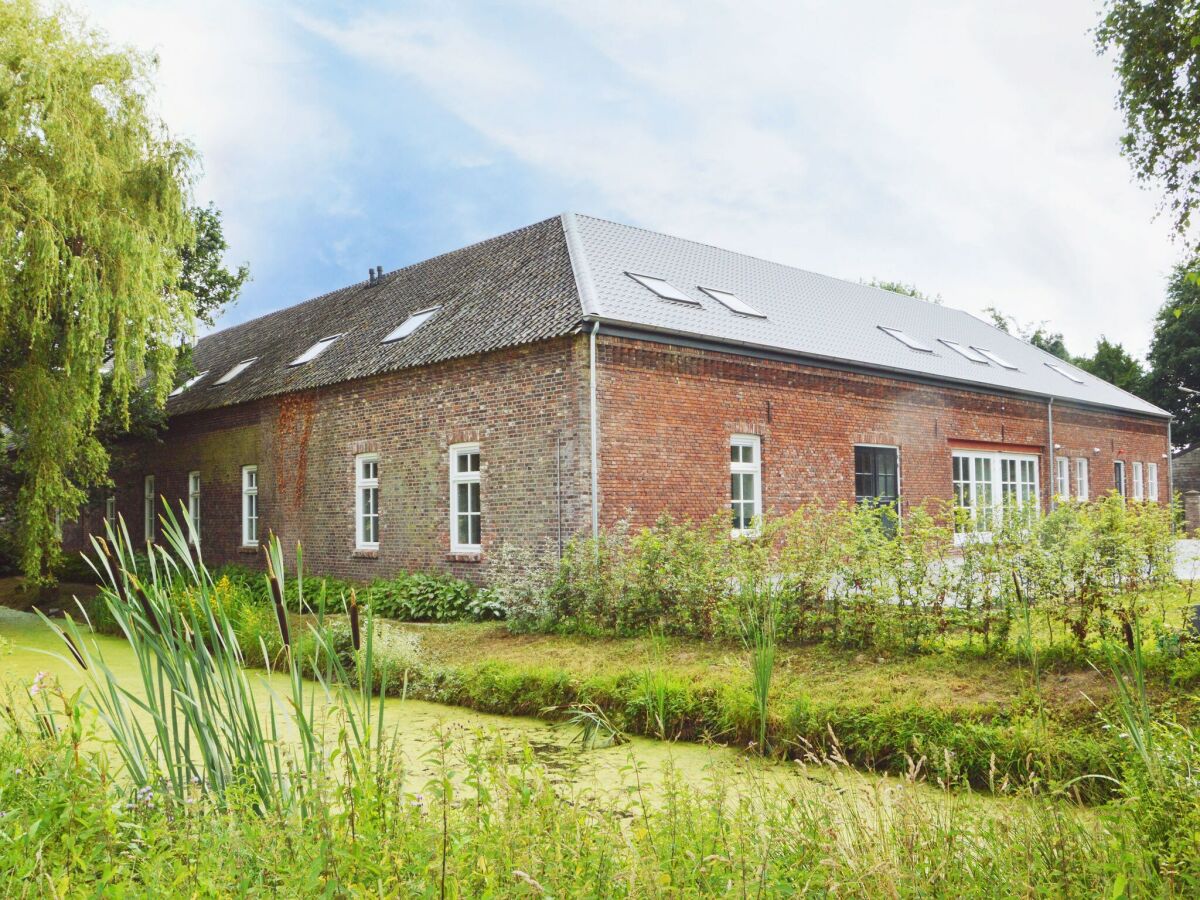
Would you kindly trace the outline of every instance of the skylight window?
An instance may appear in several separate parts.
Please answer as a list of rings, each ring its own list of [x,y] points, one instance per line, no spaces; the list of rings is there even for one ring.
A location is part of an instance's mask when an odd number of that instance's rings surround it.
[[[910,336],[905,332],[899,329],[882,326],[878,326],[880,330],[902,343],[914,351],[930,353],[934,352],[932,347]]]
[[[1085,383],[1083,379],[1064,367],[1053,363],[1048,362],[1044,364],[1052,370],[1074,382],[1081,384]]]
[[[764,314],[743,301],[731,292],[702,287],[700,289],[708,295],[715,299],[733,312],[741,315],[766,318]]]
[[[990,361],[1006,369],[1017,371],[1018,367],[994,352],[990,350],[973,345],[972,349]]]
[[[947,339],[939,339],[941,343],[953,350],[965,358],[973,362],[987,365],[988,359],[973,348],[962,345],[957,342]]]
[[[700,306],[699,302],[684,294],[673,285],[664,279],[627,272],[628,276],[658,296],[663,299],[684,303],[695,306]]]
[[[180,385],[171,392],[170,396],[177,396],[183,393],[192,387],[201,380],[209,373],[205,370],[192,377]]]
[[[303,353],[292,361],[288,366],[297,366],[305,364],[315,359],[328,349],[331,345],[339,339],[342,335],[339,333],[321,339],[311,346]]]
[[[258,359],[253,357],[238,363],[215,382],[215,385],[222,385],[230,382],[236,378]]]
[[[390,343],[401,339],[411,334],[420,327],[438,311],[441,307],[433,307],[412,314],[386,336],[381,343]]]

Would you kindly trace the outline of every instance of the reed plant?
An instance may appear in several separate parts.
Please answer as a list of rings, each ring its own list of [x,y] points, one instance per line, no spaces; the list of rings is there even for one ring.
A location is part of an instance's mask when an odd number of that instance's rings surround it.
[[[748,579],[741,588],[742,608],[740,623],[741,634],[744,645],[749,654],[752,693],[758,729],[757,749],[764,755],[768,752],[767,736],[768,730],[770,688],[775,665],[777,645],[776,634],[777,604],[773,586],[769,580]]]
[[[264,548],[267,580],[274,604],[281,649],[272,654],[261,636],[259,651],[269,670],[285,676],[286,690],[256,690],[250,679],[238,632],[194,541],[186,509],[179,518],[165,505],[159,543],[152,545],[140,568],[124,520],[108,527],[106,537],[94,537],[91,563],[100,581],[102,606],[128,644],[137,665],[140,683],[136,688],[119,680],[90,633],[69,615],[60,623],[44,620],[63,640],[87,683],[87,700],[104,724],[135,790],[165,789],[180,802],[196,787],[221,799],[235,790],[253,796],[261,813],[306,804],[308,789],[326,770],[331,756],[325,737],[332,724],[343,747],[342,764],[353,769],[380,748],[383,737],[381,715],[375,713],[369,691],[374,679],[372,628],[368,620],[364,647],[357,647],[349,669],[333,648],[329,630],[319,625],[294,635],[282,598],[286,596],[284,556],[278,538],[272,536]],[[302,558],[298,550],[296,571],[299,582]]]

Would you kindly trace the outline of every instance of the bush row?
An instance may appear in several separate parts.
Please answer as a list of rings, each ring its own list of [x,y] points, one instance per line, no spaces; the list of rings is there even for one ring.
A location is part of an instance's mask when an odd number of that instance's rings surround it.
[[[569,545],[560,561],[511,551],[497,555],[492,592],[513,631],[553,631],[629,636],[660,630],[668,634],[704,639],[734,639],[740,634],[741,588],[750,580],[769,585],[776,597],[778,640],[792,643],[826,641],[848,647],[916,650],[959,639],[989,648],[1006,646],[1036,629],[1051,640],[1069,639],[1081,646],[1092,640],[1127,635],[1152,599],[1175,586],[1170,509],[1111,496],[1089,503],[1063,503],[1045,516],[1018,510],[998,522],[988,540],[959,533],[952,509],[915,507],[899,522],[891,511],[858,506],[805,507],[788,516],[765,520],[756,537],[731,536],[725,516],[698,524],[663,519],[637,532],[621,527]]]

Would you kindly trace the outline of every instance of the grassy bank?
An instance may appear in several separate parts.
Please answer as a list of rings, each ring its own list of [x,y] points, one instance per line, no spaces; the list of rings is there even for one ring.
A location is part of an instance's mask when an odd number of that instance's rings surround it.
[[[1112,774],[1114,736],[1104,728],[1097,708],[1111,710],[1112,678],[1092,669],[1045,674],[1041,694],[1035,690],[1028,670],[1006,660],[962,654],[891,659],[821,647],[780,649],[771,694],[767,741],[771,753],[799,758],[838,752],[853,765],[903,775],[922,757],[924,770],[938,778],[988,788],[1006,779],[1019,784],[1061,784],[1085,774]],[[746,655],[739,647],[683,640],[607,639],[511,634],[495,623],[405,627],[382,622],[381,629],[394,635],[398,666],[407,669],[407,682],[393,680],[392,691],[407,690],[410,696],[497,713],[552,716],[585,703],[599,709],[623,732],[671,739],[716,741],[745,747],[756,741],[758,727]],[[1089,780],[1076,786],[1083,797],[1105,796],[1107,782]]]

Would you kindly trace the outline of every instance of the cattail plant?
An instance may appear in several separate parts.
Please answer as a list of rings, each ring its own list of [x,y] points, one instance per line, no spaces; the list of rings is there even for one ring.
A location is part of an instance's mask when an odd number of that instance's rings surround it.
[[[751,577],[743,583],[741,592],[742,608],[740,622],[741,637],[750,657],[751,684],[758,724],[758,749],[761,754],[767,754],[767,734],[770,688],[776,656],[776,633],[777,603],[770,580],[761,580]]]
[[[88,682],[88,700],[108,730],[135,789],[164,786],[181,802],[197,783],[221,801],[233,785],[250,790],[262,812],[309,807],[309,793],[334,758],[325,749],[322,723],[338,720],[339,763],[356,778],[361,762],[382,748],[382,729],[376,724],[370,696],[372,664],[371,618],[367,619],[365,649],[356,661],[358,681],[343,667],[326,628],[311,628],[311,667],[317,682],[305,680],[284,611],[284,564],[279,538],[271,537],[267,549],[268,572],[283,644],[282,667],[288,683],[287,703],[278,705],[274,691],[253,690],[233,623],[216,595],[214,583],[188,536],[193,529],[184,509],[182,525],[168,506],[162,520],[162,543],[151,546],[147,566],[140,574],[134,565],[134,547],[123,519],[108,527],[107,538],[93,538],[94,557],[87,558],[100,580],[102,601],[128,643],[138,667],[141,686],[123,683],[104,659],[102,650],[69,615],[61,625],[42,618],[66,643]],[[287,727],[296,729],[298,740],[287,741]]]

